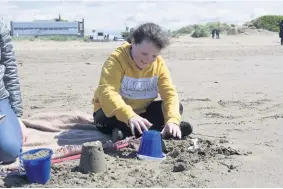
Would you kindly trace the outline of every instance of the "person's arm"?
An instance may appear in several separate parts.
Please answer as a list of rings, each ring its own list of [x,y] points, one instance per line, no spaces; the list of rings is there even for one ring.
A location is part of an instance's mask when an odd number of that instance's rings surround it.
[[[5,87],[9,94],[9,100],[11,104],[11,106],[17,117],[21,117],[23,113],[22,100],[18,72],[17,67],[14,50],[13,48],[11,36],[10,37],[9,31],[5,24],[1,20],[0,23],[0,38],[1,58],[1,62],[5,67],[5,71],[3,79]]]
[[[123,75],[123,71],[121,66],[117,59],[113,56],[110,56],[105,63],[102,68],[101,77],[100,79],[98,93],[99,91],[99,101],[101,105],[101,107],[107,117],[113,116],[114,115],[119,120],[127,124],[128,124],[129,119],[137,115],[133,110],[131,106],[127,105],[119,93],[120,92],[120,88],[121,82]]]
[[[165,124],[170,123],[174,123],[178,125],[180,125],[181,120],[181,116],[179,110],[179,99],[178,94],[172,82],[172,81],[169,70],[163,60],[161,58],[161,61],[163,61],[160,73],[158,84],[159,91],[163,104],[164,112],[163,112],[165,121],[164,119]]]

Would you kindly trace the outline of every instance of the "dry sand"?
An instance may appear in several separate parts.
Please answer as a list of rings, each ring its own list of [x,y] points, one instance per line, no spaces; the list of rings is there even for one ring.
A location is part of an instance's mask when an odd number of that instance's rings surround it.
[[[195,39],[186,36],[175,40],[171,46],[163,52],[164,56],[171,71],[174,82],[178,89],[181,101],[184,105],[184,120],[190,120],[194,125],[195,133],[191,136],[201,139],[201,150],[196,153],[192,153],[187,150],[190,140],[166,141],[168,151],[167,160],[160,162],[151,162],[136,160],[134,149],[126,149],[119,153],[106,155],[108,170],[97,174],[83,174],[78,171],[79,160],[57,165],[52,168],[52,179],[43,187],[282,187],[283,163],[283,132],[282,128],[283,120],[283,90],[282,86],[283,64],[283,48],[279,43],[278,33],[260,33],[246,36],[221,36],[221,40],[213,40],[209,38]],[[61,111],[78,109],[92,113],[91,100],[94,88],[98,83],[101,66],[106,58],[121,42],[97,43],[69,42],[15,42],[16,51],[23,94],[25,117],[41,111]],[[41,185],[29,184],[23,179],[16,177],[6,177],[0,186],[42,187]]]

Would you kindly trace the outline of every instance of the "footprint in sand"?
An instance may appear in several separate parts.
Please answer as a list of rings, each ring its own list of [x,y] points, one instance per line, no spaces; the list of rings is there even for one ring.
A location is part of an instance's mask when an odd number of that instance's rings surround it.
[[[266,102],[270,102],[272,100],[266,99],[261,99],[261,100],[245,102],[243,101],[224,101],[222,100],[218,101],[218,104],[221,106],[226,108],[226,107],[230,108],[233,107],[239,109],[256,109],[260,107],[266,103]]]
[[[224,115],[220,113],[213,112],[209,112],[204,114],[206,117],[207,118],[216,118],[229,119],[233,119],[237,118],[237,117],[230,115]]]

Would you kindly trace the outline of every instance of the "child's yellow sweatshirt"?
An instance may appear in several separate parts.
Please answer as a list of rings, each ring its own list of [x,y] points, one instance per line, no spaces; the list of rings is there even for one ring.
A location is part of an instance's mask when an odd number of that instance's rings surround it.
[[[101,107],[107,117],[116,116],[117,119],[127,124],[130,118],[138,114],[145,112],[147,106],[160,95],[163,102],[163,112],[165,120],[165,124],[169,122],[175,123],[179,125],[181,120],[181,116],[179,112],[179,101],[177,92],[174,86],[173,86],[169,71],[164,61],[161,56],[158,56],[155,62],[145,69],[141,70],[137,67],[130,55],[130,44],[126,42],[112,53],[103,65],[100,78],[99,85],[95,91],[94,97],[92,101],[94,105],[94,111],[96,112]]]

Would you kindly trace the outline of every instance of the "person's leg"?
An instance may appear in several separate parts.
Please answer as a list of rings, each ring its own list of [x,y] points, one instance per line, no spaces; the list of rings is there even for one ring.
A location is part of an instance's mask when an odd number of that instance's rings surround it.
[[[22,148],[22,139],[21,128],[17,117],[13,111],[10,104],[8,99],[2,99],[4,100],[0,100],[0,115],[6,116],[0,121],[0,162],[5,163],[10,163],[16,160],[16,158],[20,155]]]
[[[281,39],[281,45],[283,45],[283,36]]]
[[[120,130],[123,134],[123,138],[127,137],[132,136],[131,129],[124,123],[120,121],[115,117],[110,117],[110,118],[106,116],[102,109],[97,110],[93,115],[97,129],[104,134],[113,135],[113,130],[116,129]],[[140,114],[140,116],[146,119],[151,123],[154,125],[150,127],[150,130],[154,130],[161,131],[164,127],[164,118],[162,110],[162,101],[153,101],[147,108],[145,113]],[[184,121],[182,121],[180,125],[182,134],[182,136],[187,136],[191,134],[192,132],[192,126],[188,123]],[[135,130],[135,135],[138,139],[141,136],[137,130],[136,128]],[[180,104],[180,114],[182,115],[183,111],[183,107],[181,103]]]
[[[150,130],[154,130],[161,131],[164,127],[165,123],[164,122],[164,118],[162,108],[162,102],[160,99],[159,101],[155,101],[153,102],[147,107],[146,112],[144,115],[144,119],[145,118],[150,122],[154,125],[150,128]],[[192,127],[188,122],[182,121],[181,120],[180,127],[182,134],[183,137],[186,136],[190,135],[192,132]],[[183,105],[180,103],[179,105],[180,107],[179,111],[182,116],[183,110]]]
[[[98,111],[93,113],[94,123],[96,126],[97,130],[103,133],[108,135],[112,135],[112,140],[116,141],[118,138],[118,140],[121,139],[128,137],[133,135],[132,134],[131,130],[128,125],[118,120],[115,116],[111,117],[107,117],[101,108]],[[141,136],[141,135],[135,127],[135,137],[138,138]],[[144,118],[147,116],[145,115],[147,114],[143,113],[139,115]],[[120,135],[120,134],[116,132],[122,131],[121,135],[123,136],[114,136],[116,135]]]
[[[108,135],[112,135],[114,133],[112,133],[114,129],[117,129],[121,131],[123,135],[122,138],[124,138],[132,135],[131,133],[131,129],[124,123],[118,120],[115,116],[111,117],[107,117],[101,108],[98,111],[93,114],[94,119],[97,130],[103,133]]]

